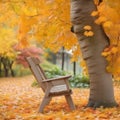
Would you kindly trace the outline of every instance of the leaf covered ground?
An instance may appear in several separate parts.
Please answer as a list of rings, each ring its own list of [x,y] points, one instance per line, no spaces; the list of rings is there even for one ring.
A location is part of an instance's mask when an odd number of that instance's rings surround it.
[[[0,78],[0,120],[120,120],[120,107],[114,108],[105,108],[107,109],[100,108],[95,110],[88,108],[83,107],[86,105],[89,97],[89,89],[73,89],[73,92],[72,97],[74,102],[76,106],[76,110],[75,111],[71,111],[68,106],[66,102],[64,97],[54,97],[48,106],[46,106],[44,110],[44,114],[40,113],[37,113],[38,108],[41,101],[44,95],[44,94],[40,88],[32,87],[31,86],[32,82],[34,81],[34,77],[32,76],[26,76],[28,77],[14,78]],[[117,87],[115,87],[115,97],[118,104],[120,105],[120,89],[117,85]]]

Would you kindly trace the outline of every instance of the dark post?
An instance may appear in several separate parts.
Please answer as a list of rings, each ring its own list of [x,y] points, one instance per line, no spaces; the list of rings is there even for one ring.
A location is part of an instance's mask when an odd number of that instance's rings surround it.
[[[64,58],[65,54],[64,51],[64,47],[62,47],[62,70],[64,70]]]
[[[76,75],[76,62],[73,62],[73,74]]]

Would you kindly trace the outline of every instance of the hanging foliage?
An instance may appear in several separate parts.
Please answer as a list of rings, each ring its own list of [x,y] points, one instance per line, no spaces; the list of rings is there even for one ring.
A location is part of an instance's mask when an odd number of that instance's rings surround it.
[[[114,2],[111,0],[103,0],[103,1],[98,7],[97,6],[98,10],[97,12],[93,12],[92,15],[95,16],[93,15],[97,15],[99,16],[97,20],[95,21],[97,24],[101,24],[103,27],[106,34],[110,40],[110,45],[106,48],[104,50],[102,53],[102,54],[106,59],[108,62],[107,70],[108,72],[112,72],[115,78],[118,79],[119,79],[120,73],[120,65],[119,67],[120,59],[120,20],[119,22],[120,18],[120,10],[119,12],[120,7],[120,5],[119,7],[120,2],[119,0],[115,0]],[[95,14],[96,13],[98,14]]]
[[[0,1],[0,14],[3,16],[0,16],[0,26],[6,25],[13,28],[17,28],[16,30],[18,33],[17,39],[18,38],[20,47],[23,48],[27,47],[29,44],[31,39],[35,39],[37,41],[42,45],[45,47],[49,48],[53,51],[56,52],[61,49],[60,48],[64,46],[66,50],[72,50],[73,54],[72,62],[73,61],[77,61],[81,55],[80,48],[79,44],[75,36],[71,33],[70,28],[71,28],[70,15],[70,1],[68,0],[34,0],[36,1],[30,0],[8,0],[4,1]],[[119,43],[120,37],[120,10],[119,12],[120,6],[120,1],[118,0],[94,0],[95,3],[97,7],[98,11],[94,11],[90,14],[93,16],[99,16],[97,20],[96,19],[96,24],[102,25],[106,34],[110,40],[110,44],[101,54],[107,59],[108,63],[107,69],[108,71],[113,73],[115,77],[119,77],[120,73],[120,65],[119,67],[120,59],[120,41]],[[92,27],[88,25],[86,25],[83,29],[85,30],[84,35],[89,37],[94,35],[93,30],[92,32]],[[8,19],[11,18],[11,20]]]

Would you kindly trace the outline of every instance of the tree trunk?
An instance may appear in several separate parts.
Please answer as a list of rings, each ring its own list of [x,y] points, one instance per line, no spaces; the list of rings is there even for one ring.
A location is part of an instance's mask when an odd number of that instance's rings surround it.
[[[94,107],[94,108],[102,106],[105,107],[112,107],[117,105],[114,98],[113,86],[112,79],[112,75],[106,71],[106,68],[107,62],[104,57],[101,56],[101,52],[103,51],[105,47],[109,45],[109,40],[105,34],[101,26],[94,23],[95,19],[95,18],[90,15],[92,11],[96,10],[96,6],[94,4],[93,0],[71,0],[71,19],[73,26],[73,30],[76,35],[77,35],[80,45],[83,56],[83,58],[86,62],[90,79],[90,94],[88,104],[87,106],[90,107]],[[82,34],[84,34],[84,30],[83,27],[87,25],[90,25],[94,34],[92,37],[87,37]]]
[[[13,68],[12,70],[13,61],[9,61],[9,69],[12,77],[16,76],[14,74]]]

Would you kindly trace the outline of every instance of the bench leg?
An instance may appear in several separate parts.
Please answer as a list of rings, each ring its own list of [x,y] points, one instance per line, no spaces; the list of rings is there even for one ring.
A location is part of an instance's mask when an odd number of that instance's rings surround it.
[[[71,109],[71,110],[75,110],[75,106],[72,99],[71,95],[65,95],[66,100],[68,104]]]
[[[43,110],[46,105],[49,104],[49,103],[51,99],[51,97],[44,97],[41,104],[39,108],[39,111],[37,112],[43,113]]]

